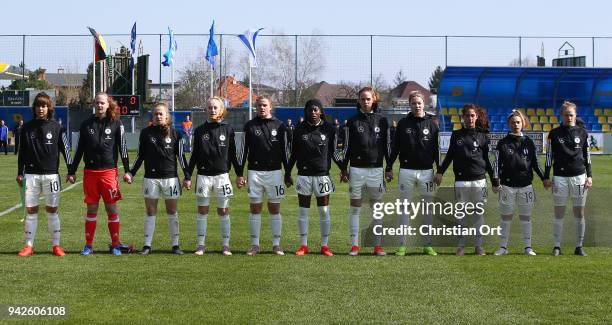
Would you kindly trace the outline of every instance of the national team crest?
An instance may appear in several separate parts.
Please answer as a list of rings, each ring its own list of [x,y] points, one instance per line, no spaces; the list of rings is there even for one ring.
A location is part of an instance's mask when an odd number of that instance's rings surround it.
[[[106,133],[104,134],[110,135],[111,133],[111,129],[110,128],[106,128],[104,132]]]
[[[476,141],[474,141],[473,144],[474,147],[478,147],[478,142]]]
[[[170,137],[166,137],[165,140],[165,142],[169,144],[170,142],[171,144],[171,138]]]
[[[226,139],[225,135],[221,134],[219,137],[220,142],[221,141],[225,141]]]
[[[326,139],[326,137],[323,133],[321,136],[321,140],[325,141]]]
[[[271,131],[271,135],[273,136],[277,136],[277,131],[278,130],[274,129],[272,130]]]
[[[580,143],[580,138],[579,137],[575,137],[574,140],[575,143],[578,144]]]
[[[423,131],[422,131],[424,135],[427,135],[431,132],[427,129],[423,129]]]
[[[374,128],[374,130],[376,133],[380,132],[380,128],[378,126]]]
[[[52,136],[53,137],[51,132],[49,132],[46,134],[46,138],[50,140],[51,138],[52,140]]]

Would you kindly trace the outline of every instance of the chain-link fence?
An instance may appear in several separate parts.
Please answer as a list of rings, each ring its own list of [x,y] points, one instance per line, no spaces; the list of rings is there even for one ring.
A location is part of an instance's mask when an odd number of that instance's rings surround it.
[[[544,56],[549,67],[553,59],[562,56],[586,56],[586,67],[612,67],[612,37],[519,37],[491,36],[411,36],[389,35],[270,35],[262,34],[257,39],[258,68],[253,69],[254,92],[274,90],[279,106],[300,106],[311,94],[312,86],[322,81],[332,84],[341,84],[353,89],[370,83],[380,90],[390,90],[403,81],[415,81],[427,89],[430,76],[437,66],[536,66],[536,56]],[[43,68],[49,73],[85,74],[93,56],[93,41],[91,35],[0,35],[0,60],[17,68],[17,73]],[[191,104],[189,96],[199,92],[201,98],[208,98],[210,91],[209,83],[211,70],[204,57],[209,34],[174,34],[178,47],[175,57],[174,76],[177,83],[176,95],[184,106]],[[220,51],[214,75],[216,93],[222,92],[229,82],[220,82],[224,76],[231,76],[240,81],[245,81],[248,77],[247,51],[234,34],[219,34],[214,37]],[[167,86],[172,80],[171,68],[161,66],[162,55],[168,48],[168,34],[140,34],[137,40],[138,48],[137,53],[150,55],[148,78],[151,82],[153,99],[167,99],[168,93]],[[130,34],[104,34],[109,54],[114,54],[121,46],[129,47]],[[195,71],[200,77],[189,87],[184,86],[186,73]],[[11,80],[0,80],[1,85],[6,87]],[[81,86],[78,78],[71,87],[77,88]],[[560,51],[567,48],[570,44],[570,52]]]

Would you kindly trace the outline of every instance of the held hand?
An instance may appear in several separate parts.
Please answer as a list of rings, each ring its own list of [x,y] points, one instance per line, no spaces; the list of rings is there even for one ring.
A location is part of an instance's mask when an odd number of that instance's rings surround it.
[[[239,189],[245,186],[246,182],[244,176],[238,176],[236,179],[236,184]]]
[[[76,181],[76,176],[74,175],[67,175],[66,180],[68,182],[72,184],[74,184]]]
[[[16,178],[16,182],[17,182],[19,186],[23,186],[22,185],[23,176],[22,175],[18,175]]]
[[[553,185],[551,180],[550,179],[546,179],[544,180],[543,181],[543,185],[545,189],[550,189],[552,186]]]
[[[584,185],[586,189],[587,189],[591,188],[593,184],[592,179],[592,177],[587,177]]]
[[[341,182],[347,183],[349,180],[349,176],[350,176],[348,172],[343,170],[342,172],[341,170],[340,181]]]
[[[290,175],[285,175],[284,180],[285,185],[289,188],[290,187],[293,185],[293,181]]]
[[[391,182],[393,179],[393,172],[391,171],[387,172],[385,172],[385,177],[387,182]]]
[[[185,179],[184,181],[183,179],[183,188],[187,189],[188,190],[192,189],[191,188],[191,180],[189,180]]]
[[[132,175],[128,172],[126,172],[123,177],[123,181],[124,181],[129,184],[132,184]]]
[[[441,183],[443,178],[443,175],[439,173],[437,173],[438,174],[434,175],[434,176],[433,180],[434,182],[438,187]]]
[[[497,194],[498,193],[501,191],[501,185],[499,186],[493,186],[492,188],[493,192]]]

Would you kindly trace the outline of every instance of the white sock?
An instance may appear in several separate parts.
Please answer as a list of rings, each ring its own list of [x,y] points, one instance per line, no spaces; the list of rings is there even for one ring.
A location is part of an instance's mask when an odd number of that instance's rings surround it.
[[[525,247],[531,247],[532,243],[531,244],[532,229],[532,225],[531,220],[526,220],[528,221],[521,220],[520,222],[522,230],[524,243]]]
[[[509,236],[511,225],[511,220],[502,220],[500,224],[501,229],[500,238],[500,247],[507,248],[508,246]]]
[[[34,241],[37,228],[38,220],[38,214],[27,214],[25,222],[25,239],[26,245],[31,246],[33,246]]]
[[[229,248],[230,236],[230,231],[231,227],[230,216],[228,215],[222,215],[224,216],[220,216],[220,229],[222,240],[222,246],[228,246]]]
[[[208,214],[199,214],[198,212],[197,219],[197,223],[196,227],[197,235],[197,245],[199,246],[203,246],[205,245],[205,241],[207,230],[207,224]]]
[[[408,215],[404,213],[401,213],[399,216],[399,226],[402,228],[409,226],[409,220],[410,222]],[[399,245],[401,246],[405,246],[406,244],[406,235],[402,234],[401,236],[400,234]]]
[[[270,227],[272,234],[272,240],[273,246],[277,246],[280,245],[281,236],[282,228],[282,219],[280,214],[272,214],[269,216],[270,220]]]
[[[308,218],[309,208],[299,207],[298,226],[299,231],[300,235],[300,241],[302,246],[307,246],[308,236],[308,230],[309,222]]]
[[[382,241],[382,235],[374,235],[374,245],[376,246],[380,246]],[[382,225],[383,224],[383,220],[382,218],[378,219],[376,218],[372,218],[372,226]]]
[[[562,236],[563,230],[563,219],[554,218],[554,222],[553,229],[554,243],[555,247],[560,247],[561,245]]]
[[[576,238],[576,247],[582,247],[583,245],[584,236],[585,230],[585,219],[584,217],[582,218],[575,218]]]
[[[251,245],[255,245],[259,246],[259,244],[260,240],[259,240],[261,229],[261,214],[250,214],[249,216],[249,220],[251,239]]]
[[[148,246],[151,247],[153,237],[155,229],[156,223],[156,216],[152,215],[154,216],[145,216],[144,225],[144,246]]]
[[[60,226],[60,221],[58,213],[48,213],[47,216],[48,226],[48,230],[52,239],[52,246],[56,246],[60,244],[61,231]]]
[[[320,220],[321,242],[321,246],[328,246],[328,241],[330,232],[331,224],[329,208],[329,206],[319,206],[318,209]]]
[[[422,225],[432,226],[433,224],[433,216],[430,214],[423,214],[422,217]],[[432,246],[432,235],[428,233],[427,234],[423,236],[425,241],[425,245],[428,246]]]
[[[467,216],[462,217],[464,218],[458,219],[457,220],[458,226],[460,226],[462,228],[466,228],[466,224],[467,224],[466,220]],[[465,238],[464,236],[460,234],[458,237],[458,247],[465,247]]]
[[[475,246],[478,247],[482,247],[483,240],[483,236],[481,231],[480,229],[481,227],[484,223],[484,215],[482,214],[477,214],[476,216],[476,220],[474,224],[474,226],[476,229],[476,237]]]
[[[167,215],[168,219],[168,228],[170,239],[173,247],[174,246],[178,246],[179,244],[179,219],[177,214],[173,214],[169,214]]]
[[[353,246],[359,246],[359,231],[360,213],[361,207],[356,207],[350,206],[349,211],[349,228],[352,245]]]

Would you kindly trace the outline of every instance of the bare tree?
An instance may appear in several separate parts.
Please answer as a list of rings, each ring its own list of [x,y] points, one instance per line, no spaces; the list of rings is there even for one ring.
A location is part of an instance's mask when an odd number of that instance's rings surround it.
[[[176,90],[175,101],[177,107],[185,108],[198,107],[203,107],[210,94],[210,74],[211,72],[209,63],[205,60],[203,50],[201,48],[199,55],[196,56],[196,59],[188,63],[186,67],[179,72],[178,89]]]
[[[538,63],[531,58],[532,57],[526,56],[520,60],[520,63],[518,58],[513,59],[509,64],[509,66],[517,67],[521,66],[525,67],[532,66],[536,66],[537,64]]]

